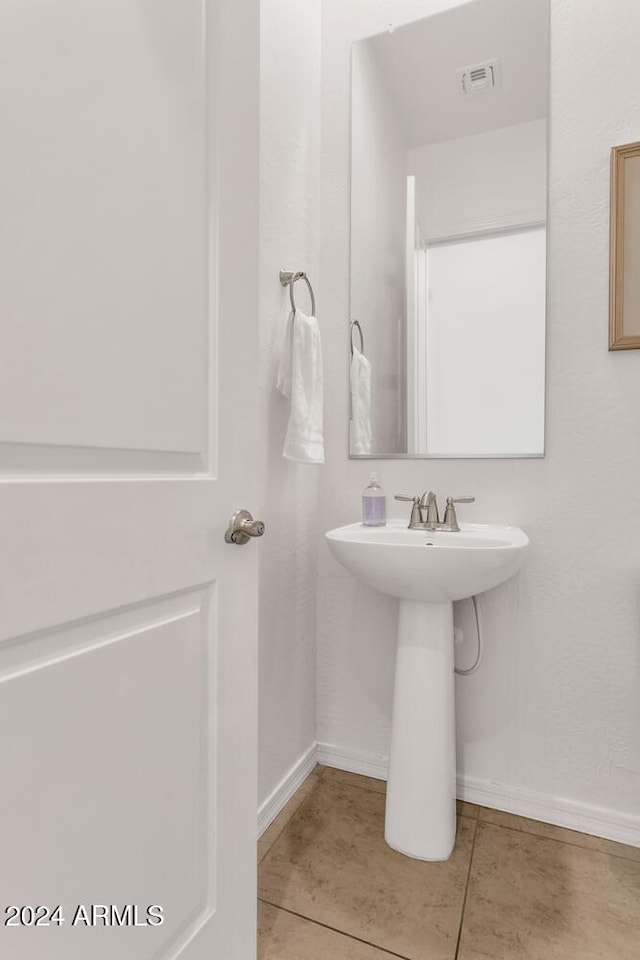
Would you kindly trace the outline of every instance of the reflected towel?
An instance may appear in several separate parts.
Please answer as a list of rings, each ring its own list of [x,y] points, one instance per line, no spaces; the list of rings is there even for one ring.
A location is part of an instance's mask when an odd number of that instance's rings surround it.
[[[358,455],[369,455],[371,451],[371,422],[370,418],[371,404],[371,365],[369,361],[354,344],[350,370],[351,410],[351,453]]]
[[[311,463],[323,463],[325,459],[323,433],[323,380],[322,357],[319,326],[315,317],[308,317],[297,309],[287,321],[277,380],[277,386],[281,393],[290,400],[290,415],[283,451],[283,457],[296,461]]]

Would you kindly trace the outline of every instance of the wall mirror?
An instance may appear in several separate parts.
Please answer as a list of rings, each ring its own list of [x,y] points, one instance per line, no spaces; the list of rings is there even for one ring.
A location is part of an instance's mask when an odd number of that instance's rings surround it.
[[[472,0],[457,7],[352,44],[351,183],[351,317],[352,351],[350,386],[350,455],[356,457],[513,457],[544,455],[544,398],[549,20],[548,0]]]

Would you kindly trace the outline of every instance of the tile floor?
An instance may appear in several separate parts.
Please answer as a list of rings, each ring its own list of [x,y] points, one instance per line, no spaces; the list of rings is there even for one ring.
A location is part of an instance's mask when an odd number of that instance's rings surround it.
[[[407,858],[390,849],[383,840],[385,782],[318,766],[258,842],[259,960],[482,960],[640,960],[640,849],[460,802],[456,848],[449,862],[427,863]]]

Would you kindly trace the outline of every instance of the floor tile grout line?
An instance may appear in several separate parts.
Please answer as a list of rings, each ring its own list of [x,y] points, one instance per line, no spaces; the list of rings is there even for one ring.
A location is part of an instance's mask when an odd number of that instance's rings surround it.
[[[453,960],[458,960],[466,907],[471,875],[473,860],[480,821],[477,818],[474,822],[475,824],[469,861],[468,869],[463,898],[458,932],[454,957]]]
[[[518,827],[514,827],[486,820],[478,820],[478,822],[486,825],[519,833],[534,837],[543,840],[548,840],[565,845],[584,850],[590,853],[594,853],[612,857],[634,863],[640,864],[640,859],[626,856],[621,854],[603,850],[599,850],[574,841],[548,836]],[[616,843],[616,841],[607,841],[605,842]],[[607,838],[597,838],[605,840]],[[570,829],[568,828],[558,828],[561,829]]]
[[[383,953],[401,960],[411,960],[411,958],[388,949],[377,944],[357,936],[351,934],[288,908],[272,902],[262,897],[258,897],[258,901],[328,930],[373,948]]]

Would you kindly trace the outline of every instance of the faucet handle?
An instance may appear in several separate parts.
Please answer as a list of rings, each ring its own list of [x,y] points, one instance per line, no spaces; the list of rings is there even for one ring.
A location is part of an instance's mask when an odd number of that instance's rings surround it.
[[[398,494],[394,495],[394,500],[412,502],[412,507],[409,525],[409,529],[414,528],[422,522],[422,515],[420,505],[420,495],[413,496]]]
[[[470,503],[475,501],[476,497],[467,495],[458,498],[448,497],[446,502],[446,506],[442,529],[447,532],[459,532],[459,527],[454,504],[459,503]]]

